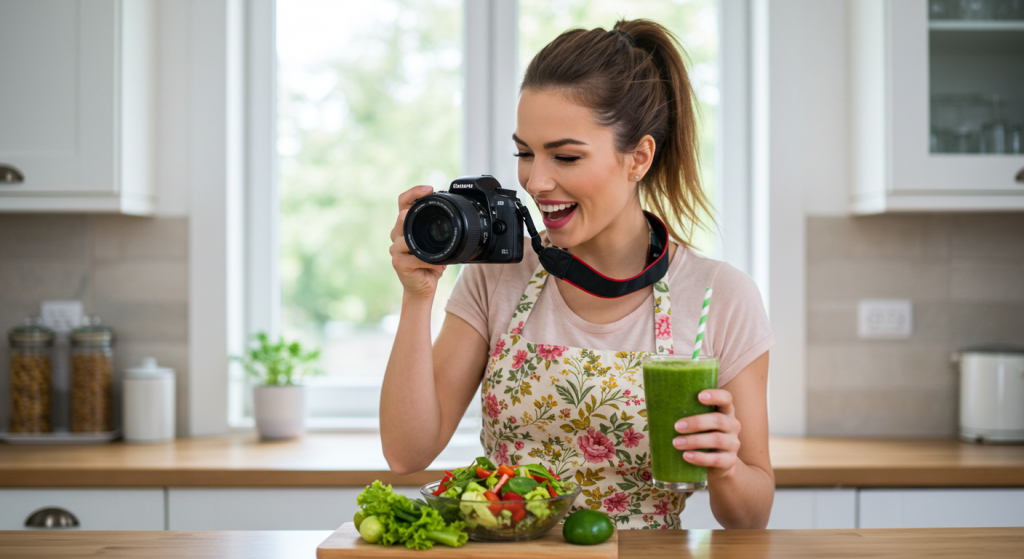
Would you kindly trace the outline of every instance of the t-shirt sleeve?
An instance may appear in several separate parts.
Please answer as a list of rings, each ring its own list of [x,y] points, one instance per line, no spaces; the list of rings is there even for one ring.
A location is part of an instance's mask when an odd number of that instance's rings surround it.
[[[463,319],[482,335],[485,340],[490,340],[489,313],[490,296],[497,283],[497,274],[490,273],[501,267],[478,265],[463,265],[444,310]]]
[[[775,345],[775,339],[757,286],[748,275],[724,262],[713,280],[713,293],[707,320],[708,340],[713,355],[720,356],[719,386],[724,386],[758,357]]]

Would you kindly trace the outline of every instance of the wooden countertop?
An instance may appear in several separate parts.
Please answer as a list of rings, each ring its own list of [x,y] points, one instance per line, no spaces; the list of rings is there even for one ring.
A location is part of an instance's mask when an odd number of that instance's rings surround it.
[[[619,558],[624,559],[692,558],[739,559],[758,558],[947,557],[1019,558],[1024,547],[1024,528],[967,528],[961,529],[824,530],[715,530],[666,531],[626,530],[620,533]],[[145,557],[149,558],[288,559],[314,559],[316,546],[329,535],[328,531],[184,532],[96,532],[82,531],[48,532],[9,531],[0,533],[0,548],[5,559],[106,557],[111,559]],[[444,554],[423,552],[433,558]]]
[[[296,441],[264,443],[249,435],[179,440],[171,444],[149,445],[110,444],[91,446],[30,446],[0,445],[0,487],[141,487],[364,486],[377,479],[396,485],[415,486],[439,479],[441,471],[466,464],[479,450],[468,446],[457,453],[449,449],[426,471],[400,477],[389,472],[376,434],[312,434]],[[773,437],[769,444],[778,487],[1024,487],[1024,446],[988,446],[963,443],[953,440],[870,440]]]

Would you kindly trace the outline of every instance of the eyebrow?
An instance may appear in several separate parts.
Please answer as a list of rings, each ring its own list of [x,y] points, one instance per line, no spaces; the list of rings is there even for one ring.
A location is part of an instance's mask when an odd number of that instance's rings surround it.
[[[584,142],[570,138],[566,138],[554,141],[543,144],[543,149],[555,149],[567,145],[588,145]],[[511,135],[515,142],[528,147],[527,143],[521,139],[515,134]]]

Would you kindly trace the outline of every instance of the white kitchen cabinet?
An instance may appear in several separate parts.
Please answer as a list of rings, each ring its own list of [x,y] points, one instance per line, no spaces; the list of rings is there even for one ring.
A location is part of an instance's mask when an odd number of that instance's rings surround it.
[[[856,489],[816,488],[807,489],[776,489],[768,529],[839,529],[856,527]],[[686,529],[722,529],[721,525],[716,521],[711,511],[708,491],[698,491],[688,498],[686,507],[681,516],[682,527]]]
[[[0,489],[0,530],[20,530],[25,528],[25,522],[32,513],[43,508],[58,507],[71,512],[79,521],[81,530],[165,530],[165,491],[161,488],[114,489],[57,488],[53,489],[31,488],[27,489]]]
[[[1024,527],[1024,489],[864,489],[859,491],[859,528],[940,528],[963,527]]]
[[[0,165],[16,168],[25,179],[19,183],[0,182],[0,211],[59,211],[110,212],[144,215],[154,211],[154,194],[151,168],[154,31],[152,3],[148,0],[0,0]]]
[[[346,522],[351,522],[357,509],[356,498],[363,487],[338,488],[169,488],[168,493],[168,530],[334,530]],[[395,487],[395,491],[419,499],[418,487]]]
[[[861,0],[849,2],[850,40],[849,92],[851,137],[851,207],[854,213],[867,214],[896,211],[1024,210],[1024,181],[1015,179],[1024,169],[1024,154],[1020,154],[1020,126],[1024,126],[1024,20],[929,20],[929,0]],[[988,138],[986,130],[1001,121],[1003,143],[998,146]],[[1017,131],[1016,144],[1006,145],[1007,127]],[[978,153],[985,150],[1003,153]]]

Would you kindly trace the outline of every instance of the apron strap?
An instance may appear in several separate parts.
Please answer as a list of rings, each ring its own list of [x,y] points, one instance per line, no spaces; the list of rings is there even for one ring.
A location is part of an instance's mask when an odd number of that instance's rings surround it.
[[[661,355],[674,353],[673,337],[670,296],[668,284],[664,279],[654,283],[655,314],[654,312],[655,339],[656,353]]]
[[[518,335],[525,324],[546,282],[549,273],[544,269],[543,265],[538,265],[526,288],[522,294],[510,321],[507,331],[508,335]]]

